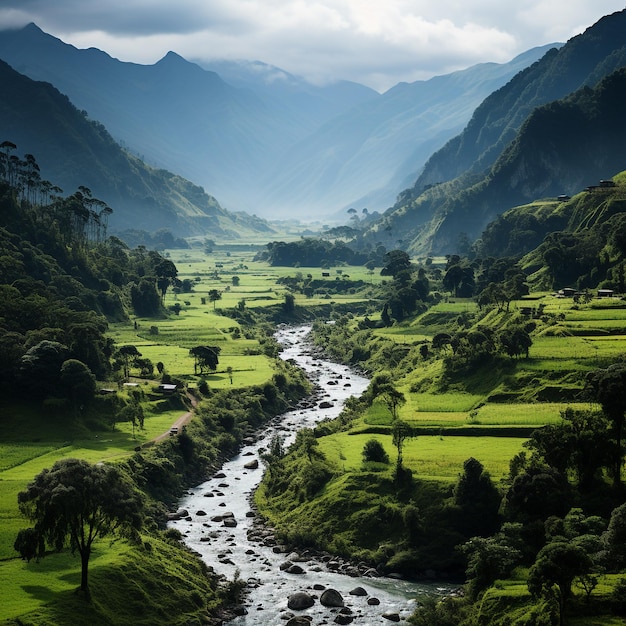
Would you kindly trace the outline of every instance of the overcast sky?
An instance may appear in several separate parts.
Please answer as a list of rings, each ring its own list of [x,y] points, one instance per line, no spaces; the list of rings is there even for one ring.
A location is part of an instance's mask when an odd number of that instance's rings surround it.
[[[259,60],[274,65],[318,83],[341,79],[354,80],[382,91],[401,81],[412,81],[446,73],[485,61],[505,62],[531,47],[566,40],[579,33],[605,15],[625,8],[625,0],[388,0],[0,0],[0,26],[17,27],[33,21],[45,31],[80,48],[96,47],[123,61],[153,64],[171,50],[190,60],[233,59]]]

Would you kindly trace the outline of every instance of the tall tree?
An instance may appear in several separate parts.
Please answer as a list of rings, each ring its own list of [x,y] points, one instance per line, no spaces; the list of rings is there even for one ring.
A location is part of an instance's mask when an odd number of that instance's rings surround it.
[[[15,544],[23,558],[44,557],[46,544],[59,552],[68,542],[72,552],[78,551],[81,559],[81,577],[80,590],[89,598],[88,566],[94,543],[97,539],[112,535],[129,536],[141,528],[143,503],[139,492],[117,467],[101,464],[93,465],[83,460],[69,458],[58,461],[50,468],[39,473],[26,489],[18,494],[18,502],[21,513],[34,523],[34,527],[20,532]]]
[[[219,355],[222,349],[218,346],[195,346],[189,350],[189,354],[194,357],[194,373],[204,374],[208,370],[215,371],[219,363]]]
[[[615,444],[613,459],[613,481],[616,486],[621,485],[621,474],[623,454],[622,443],[624,423],[626,411],[626,363],[616,363],[605,369],[600,369],[589,374],[586,381],[594,399],[601,404],[604,413],[611,422]]]
[[[216,289],[210,289],[208,293],[208,297],[210,302],[213,302],[214,307],[214,311],[216,306],[216,302],[221,299],[222,295],[220,291]]]

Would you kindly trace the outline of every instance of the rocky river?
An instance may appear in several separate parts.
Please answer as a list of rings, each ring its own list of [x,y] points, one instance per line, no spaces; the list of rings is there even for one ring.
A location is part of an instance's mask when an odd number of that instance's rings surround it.
[[[232,580],[237,575],[247,583],[248,592],[242,614],[229,623],[233,626],[242,626],[346,624],[352,623],[365,626],[380,624],[403,623],[415,608],[415,603],[428,595],[447,593],[446,585],[419,584],[392,577],[382,577],[366,567],[342,562],[327,555],[287,553],[274,539],[271,531],[260,524],[251,503],[251,495],[261,480],[263,469],[259,456],[261,448],[267,448],[273,436],[278,432],[284,439],[286,448],[292,442],[298,429],[313,426],[322,419],[337,417],[348,397],[361,395],[370,381],[345,367],[322,358],[306,341],[309,326],[281,328],[276,336],[283,349],[282,359],[294,361],[305,370],[316,387],[315,393],[294,409],[276,418],[254,441],[250,441],[210,480],[189,491],[179,504],[185,514],[169,523],[183,533],[185,543],[217,572]]]

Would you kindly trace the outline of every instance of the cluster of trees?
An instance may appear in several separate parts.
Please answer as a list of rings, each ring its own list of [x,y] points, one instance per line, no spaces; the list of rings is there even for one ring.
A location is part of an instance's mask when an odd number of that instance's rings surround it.
[[[136,315],[153,315],[162,311],[162,300],[169,286],[178,285],[175,264],[143,246],[131,251],[119,238],[106,236],[106,216],[111,211],[83,188],[67,198],[31,192],[35,182],[25,178],[27,171],[38,171],[33,157],[22,160],[9,153],[15,146],[6,141],[0,152],[3,156],[0,177],[0,207],[0,385],[5,395],[28,393],[33,398],[71,398],[75,406],[85,405],[90,397],[94,377],[104,379],[110,374],[113,343],[106,336],[108,320],[126,319],[127,311],[123,303],[129,300]],[[71,383],[70,370],[76,382]]]
[[[368,260],[372,260],[370,255],[357,252],[342,241],[331,242],[323,239],[304,238],[294,242],[287,242],[276,241],[268,243],[265,251],[260,252],[255,258],[266,261],[275,266],[301,267],[330,267],[336,265],[364,265]]]

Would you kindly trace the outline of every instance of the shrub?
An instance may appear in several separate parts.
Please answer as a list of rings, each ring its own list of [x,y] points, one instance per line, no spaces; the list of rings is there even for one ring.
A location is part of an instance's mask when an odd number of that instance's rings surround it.
[[[389,464],[389,457],[380,441],[374,438],[372,438],[365,443],[362,454],[364,462],[371,462]]]

